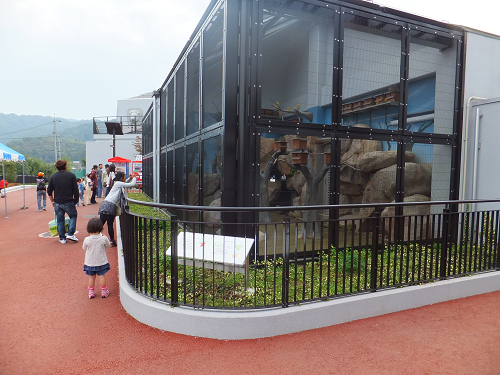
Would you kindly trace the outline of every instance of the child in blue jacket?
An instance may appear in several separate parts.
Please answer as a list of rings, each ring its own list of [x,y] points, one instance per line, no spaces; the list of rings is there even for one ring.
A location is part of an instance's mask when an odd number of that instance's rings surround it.
[[[85,206],[84,199],[85,187],[81,178],[80,178],[78,179],[77,179],[79,194],[79,196],[83,206]],[[79,206],[79,204],[76,205]]]

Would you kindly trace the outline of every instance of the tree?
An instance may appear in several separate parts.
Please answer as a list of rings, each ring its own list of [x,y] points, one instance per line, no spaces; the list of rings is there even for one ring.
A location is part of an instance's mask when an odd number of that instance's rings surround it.
[[[142,137],[140,136],[136,136],[136,138],[132,143],[132,144],[137,152],[142,155]]]
[[[24,173],[27,175],[37,175],[37,173],[42,172],[44,173],[46,178],[48,178],[56,171],[54,163],[47,163],[44,161],[42,159],[26,155],[25,156],[26,160],[24,163]],[[17,163],[17,175],[21,175],[23,172],[23,163]]]
[[[5,172],[5,179],[10,183],[15,183],[17,179],[17,165],[16,167],[17,162],[11,161],[7,161],[9,162],[4,162]]]
[[[278,151],[280,150],[274,152],[273,156],[269,160],[265,168],[260,174],[260,203],[261,207],[269,207],[269,198],[268,183],[269,179],[272,169],[280,156],[283,155],[287,155],[290,153],[287,151]],[[260,220],[264,222],[271,222],[271,216],[269,211],[262,211],[260,214]]]

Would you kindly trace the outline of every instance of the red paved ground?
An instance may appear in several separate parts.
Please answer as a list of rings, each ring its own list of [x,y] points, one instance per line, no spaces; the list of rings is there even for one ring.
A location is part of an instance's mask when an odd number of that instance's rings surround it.
[[[47,222],[53,218],[53,211],[37,212],[35,190],[26,190],[27,211],[18,209],[23,205],[22,190],[8,194],[9,219],[5,219],[4,201],[0,198],[0,265],[1,269],[0,306],[0,374],[292,374],[500,374],[500,292],[482,295],[320,329],[271,338],[236,341],[223,341],[190,337],[163,331],[143,325],[128,315],[121,306],[118,291],[116,248],[110,249],[108,255],[112,269],[108,274],[110,298],[87,299],[86,276],[82,271],[84,254],[80,244],[59,244],[57,238],[49,239],[39,238],[39,234],[48,230]],[[81,242],[85,236],[86,215],[97,214],[98,204],[79,208],[77,228]]]

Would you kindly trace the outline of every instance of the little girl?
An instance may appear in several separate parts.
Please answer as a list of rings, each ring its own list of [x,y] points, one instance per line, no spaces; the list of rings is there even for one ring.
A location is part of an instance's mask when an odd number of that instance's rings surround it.
[[[86,237],[83,243],[83,248],[86,252],[85,259],[85,263],[83,269],[86,274],[89,275],[88,288],[89,298],[91,299],[95,297],[95,283],[96,275],[98,276],[102,299],[110,296],[107,287],[105,275],[110,269],[105,249],[111,246],[107,237],[102,235],[103,225],[99,218],[91,218],[87,225],[87,231],[91,236]]]

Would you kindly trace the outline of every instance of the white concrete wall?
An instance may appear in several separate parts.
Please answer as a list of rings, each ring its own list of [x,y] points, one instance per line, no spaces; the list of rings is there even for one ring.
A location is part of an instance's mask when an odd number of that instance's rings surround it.
[[[475,111],[472,110],[472,105],[475,101],[471,101],[471,109],[468,123],[466,114],[467,108],[467,103],[471,97],[479,97],[491,99],[500,97],[500,70],[498,66],[500,59],[500,37],[473,31],[466,32],[466,49],[464,91],[464,102],[462,142],[462,154],[460,195],[461,199],[472,199],[472,193],[475,129]],[[485,165],[481,165],[482,168],[489,168],[493,171],[497,170],[496,159],[484,160]],[[497,127],[498,130],[487,135],[492,139],[496,140],[500,138],[500,128]],[[498,190],[497,186],[490,186],[497,192],[493,195],[499,196]],[[479,180],[477,183],[485,187]],[[491,196],[488,192],[486,195]]]
[[[104,134],[94,134],[94,141],[86,141],[86,173],[90,172],[93,165],[107,164],[109,159],[113,157],[113,148],[111,147],[113,143],[113,139],[112,135]],[[142,114],[138,119],[138,124],[142,122],[142,117],[146,114],[153,101],[152,97],[136,98],[117,100],[117,117]],[[136,139],[137,136],[143,136],[140,134],[125,134],[116,136],[116,151],[115,156],[123,157],[132,160],[136,160],[136,155],[140,155],[135,149],[132,144]],[[124,121],[124,125],[128,125],[128,122]]]
[[[398,288],[321,302],[309,303],[283,308],[264,309],[245,311],[207,310],[184,307],[172,307],[165,303],[155,301],[134,291],[126,279],[121,241],[119,221],[117,226],[120,296],[120,300],[124,308],[129,314],[140,322],[162,330],[193,336],[229,340],[251,339],[281,335],[334,325],[442,302],[500,290],[500,272],[492,272],[473,276],[441,281],[422,285]]]
[[[113,143],[112,139],[112,135],[104,134],[94,135],[94,141],[86,141],[86,171],[88,174],[91,170],[93,165],[103,164],[107,164],[109,159],[113,157],[113,148],[111,147]],[[136,159],[137,152],[132,144],[138,134],[127,134],[122,136],[116,136],[116,156],[120,156],[132,160]]]

